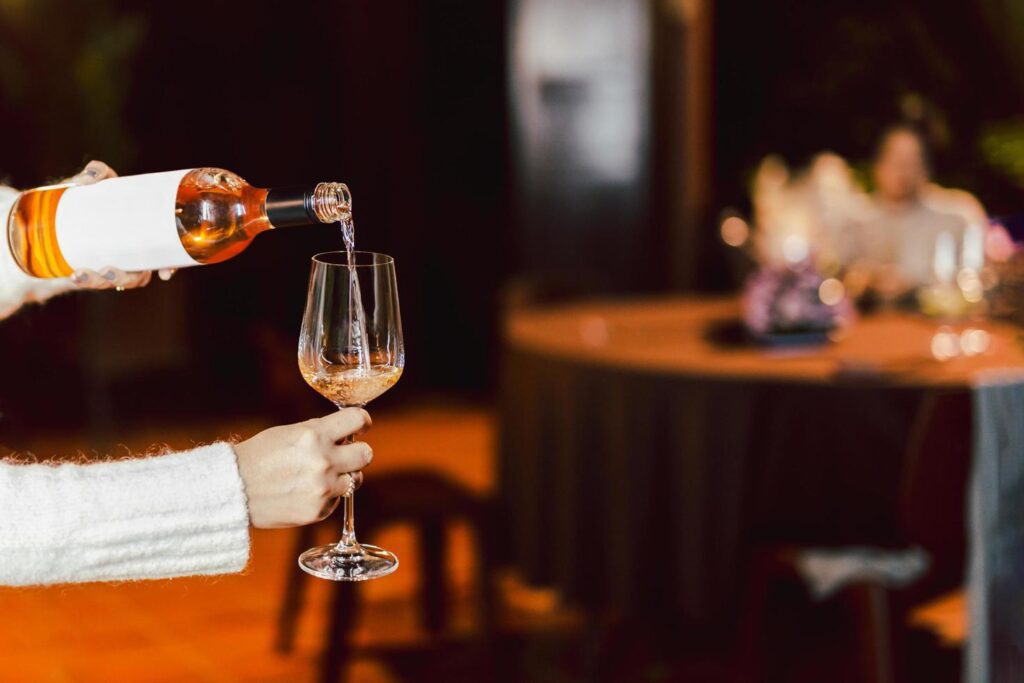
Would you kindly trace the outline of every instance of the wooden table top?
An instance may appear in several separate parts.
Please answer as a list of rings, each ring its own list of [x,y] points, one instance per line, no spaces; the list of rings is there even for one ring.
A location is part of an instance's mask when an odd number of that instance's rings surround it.
[[[508,348],[584,364],[660,374],[723,379],[788,381],[823,384],[844,381],[879,381],[894,385],[966,387],[986,377],[1024,375],[1024,346],[1019,328],[997,321],[977,321],[949,324],[909,313],[891,312],[859,318],[831,343],[801,347],[762,347],[745,342],[738,333],[740,306],[738,298],[661,297],[589,302],[548,308],[515,311],[507,318],[504,336]]]

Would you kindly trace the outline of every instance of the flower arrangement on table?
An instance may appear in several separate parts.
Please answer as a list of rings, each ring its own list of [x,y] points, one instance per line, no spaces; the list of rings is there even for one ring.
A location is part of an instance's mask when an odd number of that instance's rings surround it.
[[[750,225],[738,215],[728,215],[721,221],[722,241],[743,253],[756,272],[747,280],[743,319],[753,338],[776,342],[808,335],[824,337],[826,332],[853,320],[853,301],[864,311],[897,307],[912,309],[931,317],[951,319],[981,316],[990,311],[990,303],[1019,316],[1019,293],[1024,290],[1024,257],[1015,256],[1017,248],[1004,228],[990,223],[981,204],[967,192],[940,187],[923,178],[913,198],[897,203],[879,188],[871,196],[843,158],[828,153],[816,156],[806,169],[793,174],[779,157],[767,157],[755,173],[751,195],[753,212]],[[1000,278],[1005,285],[994,290]]]
[[[796,264],[776,265],[764,265],[747,280],[743,296],[743,318],[746,329],[754,340],[763,343],[819,343],[828,341],[830,334],[853,320],[854,310],[841,282],[834,278],[824,278],[809,258]]]

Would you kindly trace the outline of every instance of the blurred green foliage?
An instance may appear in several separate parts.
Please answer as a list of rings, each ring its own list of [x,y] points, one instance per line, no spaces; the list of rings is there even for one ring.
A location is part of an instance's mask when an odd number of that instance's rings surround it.
[[[979,140],[980,150],[987,163],[1020,187],[1024,187],[1024,117],[988,124],[983,127]]]
[[[980,0],[980,6],[990,31],[993,47],[1011,67],[1008,71],[1017,83],[1007,83],[1007,88],[1024,89],[1024,4],[1018,0]],[[978,141],[980,151],[986,163],[1017,186],[1024,187],[1024,116],[986,123],[981,129]]]
[[[0,0],[0,99],[16,129],[29,136],[30,155],[19,162],[19,174],[41,178],[70,173],[87,158],[101,158],[116,168],[130,165],[137,151],[125,125],[125,105],[130,91],[132,63],[148,29],[144,16],[117,10],[111,0],[93,0],[87,3],[74,3],[57,0]]]

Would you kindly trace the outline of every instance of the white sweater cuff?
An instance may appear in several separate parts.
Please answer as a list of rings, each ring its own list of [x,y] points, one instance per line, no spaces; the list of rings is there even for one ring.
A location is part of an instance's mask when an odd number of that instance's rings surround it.
[[[0,320],[10,315],[23,304],[33,302],[41,302],[56,295],[70,290],[72,286],[67,278],[35,278],[25,274],[16,263],[11,253],[6,237],[7,218],[18,192],[8,187],[0,187],[0,262]]]
[[[0,464],[0,584],[20,585],[155,578],[239,572],[247,565],[249,554],[249,520],[246,497],[233,448],[224,442],[182,453],[93,464],[31,465]]]

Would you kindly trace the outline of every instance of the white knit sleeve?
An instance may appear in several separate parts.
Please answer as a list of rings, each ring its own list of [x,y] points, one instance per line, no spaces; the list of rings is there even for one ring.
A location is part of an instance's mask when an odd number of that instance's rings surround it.
[[[159,578],[242,571],[248,562],[250,542],[247,501],[233,448],[224,442],[188,451],[153,457],[89,464],[17,464],[0,462],[0,585],[22,585]]]
[[[27,275],[19,268],[10,251],[6,238],[6,222],[10,209],[18,195],[17,191],[9,187],[0,186],[0,320],[9,316],[25,303],[44,301],[53,296],[70,290],[72,286],[66,278],[35,278]]]

